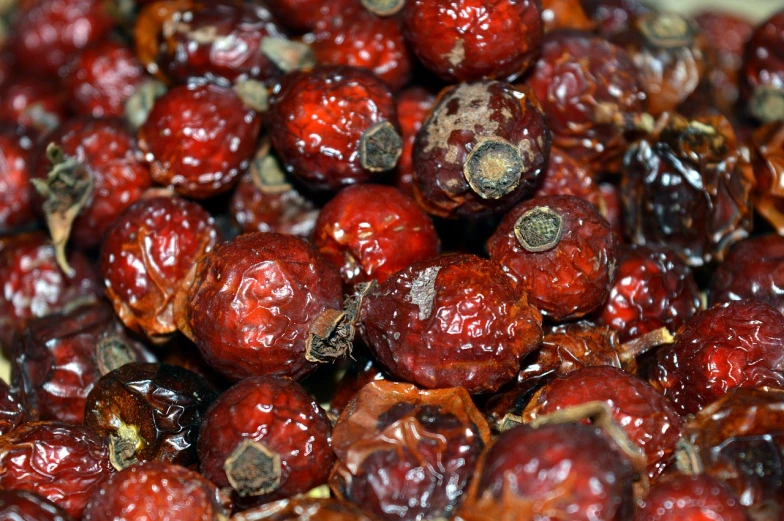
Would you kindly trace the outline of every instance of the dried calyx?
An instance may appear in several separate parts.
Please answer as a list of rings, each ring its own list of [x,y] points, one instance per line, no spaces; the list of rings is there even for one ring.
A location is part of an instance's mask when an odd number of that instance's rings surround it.
[[[248,108],[260,113],[265,112],[268,108],[268,88],[261,82],[256,80],[248,79],[242,81],[236,82],[233,88],[237,95]]]
[[[261,41],[260,51],[280,69],[284,72],[289,72],[302,69],[309,69],[315,66],[316,62],[314,52],[307,44],[282,38],[266,37]]]
[[[784,89],[768,86],[758,86],[754,91],[748,105],[749,110],[752,116],[764,123],[769,123],[784,120]]]
[[[612,125],[626,132],[649,133],[654,130],[656,121],[654,117],[650,114],[642,112],[628,112],[624,110],[616,103],[602,102],[596,105],[594,112],[594,122],[597,124]]]
[[[382,172],[392,170],[397,164],[402,152],[402,139],[392,124],[388,121],[384,120],[372,126],[361,135],[359,146],[361,167],[372,172]]]
[[[655,47],[666,49],[689,46],[693,44],[696,32],[691,22],[682,16],[675,13],[667,12],[652,12],[640,16],[638,19],[638,27],[641,34],[649,44]]]
[[[137,356],[124,340],[116,336],[111,336],[101,339],[96,346],[96,361],[100,374],[104,375],[126,364],[138,361]]]
[[[110,462],[116,470],[121,470],[138,462],[136,455],[144,446],[144,441],[139,433],[138,428],[134,426],[129,426],[121,421],[119,426],[115,432],[109,435],[109,456]]]
[[[401,11],[405,4],[405,0],[361,0],[362,5],[371,12],[379,16],[391,16]]]
[[[520,183],[525,166],[523,157],[518,147],[503,139],[497,137],[480,141],[470,152],[463,165],[463,174],[469,185],[476,194],[483,199],[499,199],[514,191]]]
[[[520,245],[526,250],[533,253],[542,252],[552,249],[560,242],[563,231],[563,216],[547,206],[538,206],[526,212],[519,217],[514,226],[514,233]]]
[[[167,90],[166,86],[160,81],[150,78],[141,83],[126,102],[124,108],[125,118],[134,129],[137,129],[143,125],[147,119],[154,105],[156,100],[165,94]]]
[[[284,172],[279,162],[275,156],[271,154],[271,150],[270,141],[265,138],[251,163],[249,167],[250,174],[254,184],[263,194],[271,194],[284,193],[291,190],[292,186],[288,181]]]
[[[234,490],[242,497],[256,496],[273,492],[280,486],[281,476],[281,461],[278,453],[270,449],[262,443],[252,440],[244,440],[225,461],[224,468],[228,480]]]

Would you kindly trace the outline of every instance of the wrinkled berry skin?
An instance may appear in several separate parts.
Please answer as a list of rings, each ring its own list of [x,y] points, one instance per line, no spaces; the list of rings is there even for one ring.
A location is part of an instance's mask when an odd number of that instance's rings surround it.
[[[598,366],[582,368],[565,376],[558,377],[544,386],[537,394],[526,409],[525,418],[531,419],[573,406],[593,401],[602,401],[608,404],[614,421],[624,430],[631,441],[643,451],[647,459],[647,472],[650,479],[654,480],[664,471],[675,451],[676,445],[683,433],[683,420],[669,400],[644,381],[618,368]]]
[[[417,201],[428,213],[440,217],[473,217],[505,211],[525,196],[531,193],[547,165],[551,140],[549,127],[535,95],[527,87],[515,87],[507,83],[495,81],[486,81],[448,87],[441,92],[428,118],[417,133],[412,156],[415,169],[414,190]],[[494,195],[484,194],[472,186],[466,171],[472,150],[486,140],[505,142],[516,149],[522,166],[516,183]]]
[[[419,87],[411,87],[400,92],[396,98],[397,111],[403,142],[402,153],[397,165],[395,186],[407,195],[414,197],[413,185],[414,181],[413,149],[416,136],[435,102],[435,96],[423,88]]]
[[[0,437],[0,489],[18,489],[33,492],[54,503],[76,519],[80,519],[93,491],[110,476],[113,470],[110,464],[108,447],[104,440],[89,428],[57,422],[29,422],[17,428],[7,435]]]
[[[22,403],[14,390],[4,381],[0,379],[0,437],[8,433],[25,420],[26,415]]]
[[[65,511],[46,499],[40,496],[24,490],[2,490],[0,493],[0,519],[11,521],[72,521],[72,519]]]
[[[110,442],[112,464],[117,468],[123,468],[138,461],[159,461],[187,466],[195,463],[197,459],[196,444],[201,423],[207,409],[218,395],[202,377],[188,370],[173,365],[146,363],[129,363],[110,372],[100,379],[87,397],[84,423]],[[126,429],[135,431],[132,440],[125,434]],[[129,451],[125,446],[124,440],[131,446]]]
[[[227,519],[228,513],[221,502],[220,494],[216,486],[192,470],[176,465],[157,462],[148,462],[125,469],[114,475],[96,490],[84,515],[83,521],[216,521]]]
[[[178,330],[174,318],[173,299],[195,263],[218,243],[218,231],[211,216],[196,203],[175,197],[157,197],[140,200],[126,210],[108,229],[101,247],[99,267],[106,287],[106,296],[112,303],[117,314],[126,326],[157,341],[164,341]]]
[[[735,135],[728,120],[720,115],[690,121],[674,113],[665,115],[657,125],[657,131],[636,143],[630,148],[624,160],[622,189],[626,231],[636,244],[663,244],[673,249],[691,266],[700,266],[713,260],[721,261],[730,246],[748,235],[752,225],[752,205],[750,197],[754,182],[750,167],[738,150]]]
[[[630,464],[613,443],[598,429],[579,424],[546,425],[536,430],[522,424],[500,435],[485,456],[479,485],[466,511],[468,515],[475,511],[482,518],[509,521],[516,519],[535,519],[545,521],[568,519],[561,514],[568,512],[569,521],[621,521],[631,516],[632,483],[633,471]],[[458,515],[458,519],[474,519],[468,516]]]
[[[71,109],[78,115],[98,117],[123,117],[125,104],[143,79],[144,70],[131,49],[125,45],[108,40],[96,44],[84,50],[72,66],[64,82],[68,91]]]
[[[771,121],[771,117],[782,119],[781,110],[766,115],[767,108],[764,104],[759,107],[754,107],[753,98],[761,90],[769,90],[776,93],[780,96],[784,95],[784,12],[777,12],[757,27],[746,44],[743,64],[740,75],[741,81],[741,94],[751,114],[764,121]]]
[[[0,344],[10,350],[12,338],[15,332],[21,332],[30,319],[46,316],[61,311],[77,301],[95,301],[100,293],[97,271],[87,258],[77,250],[68,254],[68,261],[75,273],[73,277],[69,277],[61,270],[56,261],[54,248],[43,233],[35,233],[14,236],[0,242],[0,335]]]
[[[34,420],[48,420],[79,424],[83,422],[87,395],[102,376],[122,364],[136,361],[155,362],[155,357],[146,347],[129,337],[113,314],[111,308],[103,303],[81,307],[67,314],[58,314],[31,321],[25,330],[18,336],[14,349],[11,378],[15,386],[21,391],[29,417]]]
[[[362,168],[360,154],[360,140],[364,132],[380,122],[387,121],[397,129],[398,124],[395,103],[390,89],[371,72],[364,69],[340,66],[323,66],[310,71],[297,71],[287,74],[274,88],[269,100],[268,131],[274,147],[288,171],[311,188],[335,190],[347,185],[365,182],[378,177],[379,173]]]
[[[599,321],[617,331],[621,342],[631,340],[661,327],[667,327],[673,334],[701,308],[699,291],[691,270],[676,254],[664,248],[640,246],[624,249],[619,261],[616,279],[611,288],[609,298],[599,312]]]
[[[341,309],[342,286],[339,271],[304,241],[289,235],[257,232],[240,236],[231,242],[220,245],[202,259],[196,269],[194,283],[181,299],[183,304],[174,307],[180,329],[193,339],[207,362],[224,374],[236,380],[257,375],[286,376],[297,379],[313,371],[317,365],[305,358],[306,343],[312,323],[324,311]]]
[[[753,156],[754,177],[756,181],[755,208],[780,234],[784,233],[784,121],[763,125],[752,134],[751,141]]]
[[[358,506],[331,498],[320,499],[303,497],[289,500],[282,500],[244,511],[233,516],[233,521],[285,521],[300,520],[315,521],[373,521],[363,509]]]
[[[575,159],[568,153],[557,147],[551,147],[550,158],[547,169],[542,176],[541,182],[534,193],[534,197],[553,195],[569,195],[580,198],[592,204],[601,211],[604,204],[603,198],[598,184],[594,178],[594,174],[581,162]]]
[[[56,80],[43,80],[35,76],[22,75],[9,78],[0,91],[0,121],[10,122],[27,127],[31,127],[42,133],[48,132],[60,125],[67,118],[67,96]]]
[[[150,114],[138,132],[139,146],[150,163],[153,180],[160,184],[172,187],[182,195],[194,198],[207,198],[229,190],[245,168],[254,152],[261,122],[259,116],[251,109],[245,106],[237,95],[229,88],[207,84],[193,84],[174,87],[156,101]]]
[[[784,383],[784,317],[775,309],[764,303],[748,300],[744,300],[713,307],[696,315],[681,330],[675,343],[661,348],[657,354],[657,362],[651,373],[652,384],[669,397],[683,414],[694,414],[709,403],[719,398],[735,387],[756,387],[769,386],[780,389]]]
[[[612,121],[613,116],[632,116],[645,110],[645,94],[632,60],[624,50],[590,33],[568,31],[555,33],[547,38],[540,57],[526,83],[534,92],[545,114],[553,136],[553,144],[581,163],[586,163],[592,172],[617,171],[623,154],[628,146],[628,140],[622,125]]]
[[[594,206],[581,199],[571,196],[547,196],[530,199],[519,205],[504,217],[494,234],[488,240],[487,247],[491,258],[508,269],[528,294],[530,302],[545,316],[554,321],[562,321],[581,317],[595,309],[606,301],[615,277],[618,253],[618,241],[608,222],[600,215]],[[527,250],[516,235],[515,230],[518,221],[523,215],[536,208],[548,208],[562,217],[562,230],[560,239],[551,249],[537,252]]]
[[[32,202],[35,195],[31,184],[33,155],[32,151],[37,134],[33,130],[9,124],[0,124],[0,233],[4,234],[29,225],[36,221],[36,215]]]
[[[730,488],[723,482],[708,475],[679,475],[660,481],[653,486],[635,513],[634,521],[705,521],[709,520],[732,521],[748,521],[746,511]]]
[[[449,82],[463,82],[484,79],[497,79],[511,81],[526,71],[533,62],[541,47],[543,35],[542,8],[540,2],[535,0],[414,0],[406,3],[403,13],[405,21],[406,37],[413,50],[425,66]]]
[[[473,393],[495,390],[516,375],[520,359],[538,346],[542,337],[541,316],[528,301],[524,292],[512,282],[498,264],[467,254],[455,254],[417,263],[393,275],[365,298],[360,312],[365,339],[376,357],[393,376],[427,388],[462,387]]]
[[[470,483],[481,452],[490,440],[489,428],[464,389],[421,390],[412,385],[378,381],[366,385],[338,419],[333,432],[333,447],[338,459],[330,477],[330,487],[338,498],[356,504],[379,519],[392,521],[406,519],[417,521],[441,517],[448,518],[459,505]]]
[[[381,283],[392,275],[416,262],[424,261],[436,256],[440,250],[440,242],[430,217],[416,205],[415,201],[402,194],[395,188],[370,184],[348,187],[341,191],[323,207],[316,224],[314,242],[317,249],[340,270],[344,283],[350,285],[374,280]]]
[[[227,475],[227,461],[245,440],[250,440],[262,444],[270,451],[277,453],[280,457],[280,484],[272,493],[245,498],[259,503],[303,493],[326,482],[334,457],[330,445],[331,425],[324,411],[299,384],[288,379],[261,376],[246,379],[224,392],[206,413],[199,438],[200,469],[203,475],[221,488],[233,485]]]

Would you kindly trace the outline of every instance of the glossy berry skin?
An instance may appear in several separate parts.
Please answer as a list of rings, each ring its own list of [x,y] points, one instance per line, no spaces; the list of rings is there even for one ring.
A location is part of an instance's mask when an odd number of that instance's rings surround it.
[[[530,89],[496,81],[486,81],[446,87],[440,94],[431,113],[417,134],[412,156],[415,169],[414,190],[417,201],[428,213],[440,217],[475,217],[505,211],[522,198],[531,193],[546,167],[550,149],[550,130],[536,97]],[[493,170],[493,154],[479,155],[472,153],[484,143],[493,144],[506,152],[500,172]]]
[[[14,349],[11,372],[11,381],[21,392],[29,419],[51,420],[81,425],[84,419],[86,398],[97,382],[103,375],[125,363],[142,361],[153,362],[157,359],[144,345],[129,337],[118,320],[114,316],[110,307],[102,303],[97,305],[82,306],[67,314],[58,314],[31,321],[26,329],[18,336]]]
[[[33,492],[54,503],[76,519],[80,519],[93,491],[114,472],[109,462],[109,450],[104,440],[89,428],[58,422],[29,422],[17,428],[7,435],[0,437],[0,489],[18,489]]]
[[[126,326],[156,341],[164,341],[177,331],[173,305],[174,297],[197,261],[218,243],[218,231],[211,216],[196,203],[175,197],[157,197],[140,200],[126,210],[110,227],[101,246],[100,268],[106,288],[106,296],[112,303],[117,314]]]
[[[342,286],[339,271],[304,241],[289,235],[257,232],[240,236],[232,241],[220,245],[202,259],[197,266],[193,285],[181,296],[182,304],[174,308],[180,329],[195,341],[208,363],[230,378],[239,379],[259,375],[287,376],[296,379],[314,371],[316,364],[306,359],[306,345],[311,327],[321,313],[341,310]]]
[[[681,475],[660,481],[653,486],[635,513],[634,521],[746,521],[748,518],[745,510],[729,487],[721,481],[710,476],[704,475]]]
[[[580,0],[542,0],[542,17],[545,34],[557,30],[569,29],[590,31],[596,29],[596,24],[587,15],[581,4]]]
[[[193,84],[174,87],[156,101],[147,119],[138,132],[139,146],[150,164],[153,180],[157,183],[172,187],[180,194],[194,198],[207,198],[229,190],[246,167],[255,149],[261,121],[259,116],[251,109],[245,106],[240,99],[231,89],[211,84]]]
[[[194,471],[177,465],[157,462],[148,462],[143,464],[132,466],[114,475],[96,490],[83,517],[83,521],[219,521],[227,518],[228,514],[223,504],[217,487]]]
[[[554,195],[568,195],[580,198],[590,203],[602,212],[604,203],[599,185],[594,178],[594,173],[587,168],[585,164],[575,159],[567,152],[557,147],[551,147],[550,158],[547,169],[542,176],[541,182],[534,193],[534,197]]]
[[[123,117],[125,104],[143,80],[144,70],[131,49],[123,44],[107,40],[96,44],[82,51],[70,69],[64,81],[65,86],[69,93],[70,106],[74,113],[80,115],[98,117]]]
[[[409,196],[414,197],[414,190],[413,186],[414,180],[413,149],[416,136],[435,102],[435,96],[428,91],[421,87],[411,87],[400,92],[396,98],[397,112],[401,130],[401,136],[403,141],[402,152],[397,166],[395,186]]]
[[[593,401],[603,401],[610,407],[612,418],[625,432],[631,441],[644,452],[647,459],[647,472],[650,479],[655,480],[667,467],[675,451],[676,445],[683,433],[683,420],[669,400],[641,379],[615,367],[597,366],[583,368],[549,382],[534,397],[524,413],[526,419],[531,419],[569,407]]]
[[[551,320],[560,321],[582,317],[605,302],[615,277],[618,253],[618,241],[609,224],[590,203],[572,196],[547,196],[530,199],[519,205],[506,215],[486,245],[491,258],[507,268],[528,294],[530,303]],[[557,243],[546,251],[530,251],[517,236],[525,215],[536,208],[548,208],[562,219],[562,231]]]
[[[196,445],[200,426],[206,410],[218,395],[200,375],[173,365],[146,363],[129,363],[111,371],[100,379],[87,397],[84,424],[109,441],[111,463],[116,469],[124,468],[138,461],[159,461],[188,466],[197,462]]]
[[[713,307],[696,315],[681,330],[675,343],[664,347],[658,351],[656,364],[651,373],[652,384],[669,397],[679,410],[686,415],[696,413],[706,405],[722,396],[735,387],[757,387],[768,386],[780,388],[784,383],[784,318],[777,310],[762,302],[744,300]]]
[[[330,477],[330,487],[338,498],[358,505],[381,520],[448,518],[459,505],[471,481],[480,454],[490,440],[489,428],[464,389],[421,390],[412,385],[378,381],[366,385],[338,419],[333,432],[333,447],[338,459]]]
[[[0,493],[0,519],[11,521],[72,521],[72,518],[65,511],[46,499],[36,494],[22,490],[2,490]]]
[[[484,79],[497,79],[510,81],[524,73],[533,62],[541,46],[543,35],[542,8],[540,2],[533,0],[415,0],[406,3],[403,13],[405,21],[406,37],[413,50],[425,66],[449,82],[463,82]]]
[[[617,274],[608,299],[599,312],[599,321],[617,331],[621,342],[631,340],[663,326],[674,333],[696,313],[701,307],[699,290],[691,270],[675,253],[663,248],[641,246],[625,248],[619,260]]]
[[[380,175],[363,167],[360,155],[360,143],[363,133],[375,125],[387,120],[394,128],[398,127],[395,103],[390,89],[371,72],[364,69],[340,66],[326,66],[307,71],[297,71],[287,74],[273,90],[269,101],[268,130],[272,143],[287,171],[311,188],[336,190],[344,186],[369,181]]]
[[[317,249],[340,270],[344,283],[349,285],[371,281],[382,282],[392,275],[416,262],[424,261],[436,256],[440,250],[440,242],[430,217],[416,205],[415,201],[391,187],[367,184],[348,187],[340,192],[324,206],[320,213],[315,227],[314,242]]]
[[[495,390],[516,375],[520,359],[537,347],[542,338],[541,317],[526,297],[526,293],[513,283],[498,264],[467,254],[455,254],[417,263],[390,277],[364,299],[360,314],[365,338],[374,355],[393,376],[426,388],[463,387],[472,393]]]
[[[358,0],[269,0],[264,3],[282,23],[290,29],[297,32],[311,31],[328,22],[330,18],[336,16],[359,5]]]
[[[10,124],[0,124],[0,233],[6,233],[28,226],[36,221],[36,215],[32,202],[34,198],[34,192],[30,181],[32,169],[34,141],[37,137],[37,133],[30,129]]]
[[[784,12],[777,12],[758,26],[753,33],[746,45],[743,64],[740,75],[741,81],[741,95],[747,106],[747,111],[752,115],[763,122],[767,122],[784,119],[781,109],[772,110],[775,106],[767,105],[761,96],[758,102],[756,98],[767,92],[771,93],[780,100],[784,93]]]
[[[43,81],[39,78],[32,75],[10,76],[0,91],[0,120],[32,128],[42,133],[49,132],[65,121],[67,114],[67,95],[56,80]]]
[[[337,383],[330,399],[328,415],[331,419],[336,419],[347,407],[361,389],[367,384],[376,380],[384,380],[385,376],[382,372],[378,363],[371,358],[365,359],[361,358],[354,362]]]
[[[650,11],[650,7],[641,0],[579,0],[586,13],[598,26],[599,33],[605,37],[621,31],[628,28],[637,15],[643,14]]]
[[[299,384],[288,379],[261,376],[246,379],[224,392],[206,413],[199,438],[200,469],[203,475],[221,488],[234,486],[234,493],[256,503],[304,493],[326,482],[334,457],[330,445],[331,425],[324,411]],[[267,450],[276,453],[280,459],[279,481],[273,489],[260,494],[245,482],[235,480],[228,475],[235,471],[238,478],[248,477],[230,464],[232,456],[239,454],[242,444],[251,441],[263,445]]]
[[[623,126],[614,121],[612,117],[628,117],[645,111],[645,94],[630,56],[622,49],[590,33],[566,31],[554,33],[546,39],[541,56],[526,83],[532,89],[540,103],[552,132],[554,144],[574,159],[587,165],[593,172],[616,171],[628,142]]]
[[[0,381],[0,437],[8,433],[25,420],[26,416],[24,407],[17,394],[5,381]]]
[[[753,155],[754,176],[756,181],[755,194],[755,209],[780,233],[784,233],[784,169],[784,121],[765,124],[751,135],[751,143]]]
[[[290,500],[282,500],[270,503],[235,514],[232,519],[236,521],[286,521],[297,520],[320,521],[374,521],[361,507],[331,498],[310,498],[304,497]]]

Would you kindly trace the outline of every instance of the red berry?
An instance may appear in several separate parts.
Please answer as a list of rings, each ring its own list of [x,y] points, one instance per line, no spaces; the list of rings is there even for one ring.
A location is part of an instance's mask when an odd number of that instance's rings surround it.
[[[400,92],[396,98],[397,112],[401,130],[401,135],[403,142],[401,155],[396,169],[396,187],[408,195],[414,197],[414,168],[412,155],[415,139],[418,132],[435,102],[435,97],[428,91],[420,87],[411,87]]]
[[[283,500],[247,510],[236,514],[232,517],[233,521],[288,521],[305,518],[311,521],[373,521],[365,511],[360,507],[331,498],[322,499],[302,497],[290,500]]]
[[[750,114],[762,122],[770,122],[784,119],[784,110],[782,102],[784,95],[784,12],[780,12],[774,14],[756,28],[746,46],[744,56],[744,61],[741,73],[741,92]]]
[[[38,134],[31,129],[8,124],[0,124],[0,233],[11,232],[19,228],[25,228],[36,221],[36,216],[32,202],[34,197],[34,191],[31,183],[34,141]]]
[[[599,25],[599,31],[604,37],[620,31],[628,27],[636,16],[650,11],[651,9],[641,0],[580,0],[583,8],[593,21]]]
[[[656,483],[641,503],[635,514],[634,521],[710,521],[719,519],[723,521],[746,521],[748,518],[745,510],[732,491],[724,482],[707,475],[679,475]]]
[[[335,388],[329,403],[328,416],[332,419],[336,419],[347,407],[360,390],[367,384],[373,381],[385,379],[378,363],[371,358],[363,359],[361,358],[353,363],[339,380]]]
[[[594,179],[594,174],[581,162],[575,159],[568,153],[557,147],[551,147],[550,157],[547,169],[542,176],[542,180],[533,196],[568,195],[580,198],[592,204],[601,210],[604,202],[600,188]]]
[[[0,379],[0,437],[10,432],[25,420],[26,414],[22,403],[14,390],[4,381]]]
[[[34,76],[11,76],[5,83],[0,91],[0,120],[32,128],[42,133],[48,132],[56,128],[66,119],[67,97],[56,80],[43,80]]]
[[[303,32],[315,29],[321,24],[328,22],[331,17],[339,16],[344,12],[358,6],[358,0],[268,0],[265,2],[278,19],[288,27],[296,31]]]
[[[46,499],[38,495],[22,490],[2,490],[0,493],[0,519],[11,521],[71,521],[72,519],[65,511]]]
[[[549,33],[553,31],[567,29],[593,31],[596,27],[596,23],[589,19],[579,0],[542,0],[542,17],[545,33]]]
[[[751,141],[754,171],[754,177],[756,182],[754,208],[780,233],[784,233],[784,179],[784,121],[763,125],[752,134]]]

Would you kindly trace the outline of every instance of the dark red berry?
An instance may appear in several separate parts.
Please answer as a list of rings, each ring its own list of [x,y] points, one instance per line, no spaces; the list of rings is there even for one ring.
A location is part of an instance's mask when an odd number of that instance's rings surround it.
[[[435,102],[435,96],[423,88],[419,87],[411,87],[400,92],[396,97],[397,111],[401,132],[401,137],[403,142],[401,155],[396,169],[396,186],[403,192],[413,197],[415,192],[413,186],[414,180],[413,149],[416,136]]]
[[[634,521],[707,521],[711,520],[732,521],[746,521],[748,518],[745,510],[729,487],[724,482],[707,475],[679,475],[656,483],[642,502],[635,514]]]
[[[9,124],[0,124],[0,233],[7,233],[33,224],[36,220],[36,215],[32,202],[34,198],[34,191],[31,184],[34,142],[37,137],[37,133],[31,129]]]
[[[599,184],[602,197],[602,213],[608,221],[613,229],[619,237],[623,237],[624,229],[623,202],[620,189],[614,184],[607,182],[603,182]]]
[[[0,519],[11,521],[71,521],[72,519],[65,511],[46,499],[36,494],[22,490],[0,490]]]
[[[244,511],[232,516],[233,521],[288,521],[304,519],[311,521],[374,521],[361,507],[331,498],[322,499],[302,497],[290,500],[282,500]]]
[[[327,23],[332,17],[339,16],[344,12],[355,7],[359,4],[358,0],[266,0],[266,4],[279,20],[292,30],[303,32],[316,29],[320,24]]]
[[[568,195],[580,198],[592,204],[601,211],[604,205],[602,194],[599,185],[594,179],[594,173],[587,168],[583,163],[575,159],[568,153],[557,147],[552,147],[548,167],[542,176],[541,181],[533,196]]]
[[[590,31],[596,29],[596,23],[589,19],[579,0],[542,0],[542,17],[545,34],[557,30],[569,29]]]
[[[339,380],[335,388],[329,403],[328,416],[332,419],[336,419],[347,407],[360,390],[365,385],[375,380],[381,380],[385,379],[378,363],[371,358],[361,358],[352,364]]]
[[[743,64],[740,75],[741,83],[741,93],[747,107],[747,111],[758,120],[765,122],[784,120],[784,10],[774,14],[757,27],[746,45]]]
[[[26,419],[26,415],[23,404],[19,398],[16,391],[10,387],[4,380],[0,380],[0,437],[10,432]]]
[[[641,0],[580,0],[583,8],[592,20],[597,23],[600,34],[604,36],[611,35],[628,27],[637,15],[648,12],[652,9]]]
[[[11,76],[5,83],[0,91],[0,121],[8,122],[32,128],[41,133],[46,133],[56,128],[66,119],[67,103],[67,96],[56,80],[43,80],[34,76]]]
[[[784,121],[763,125],[752,134],[751,141],[753,156],[754,176],[756,181],[755,194],[755,209],[780,233],[784,233],[784,189]]]

